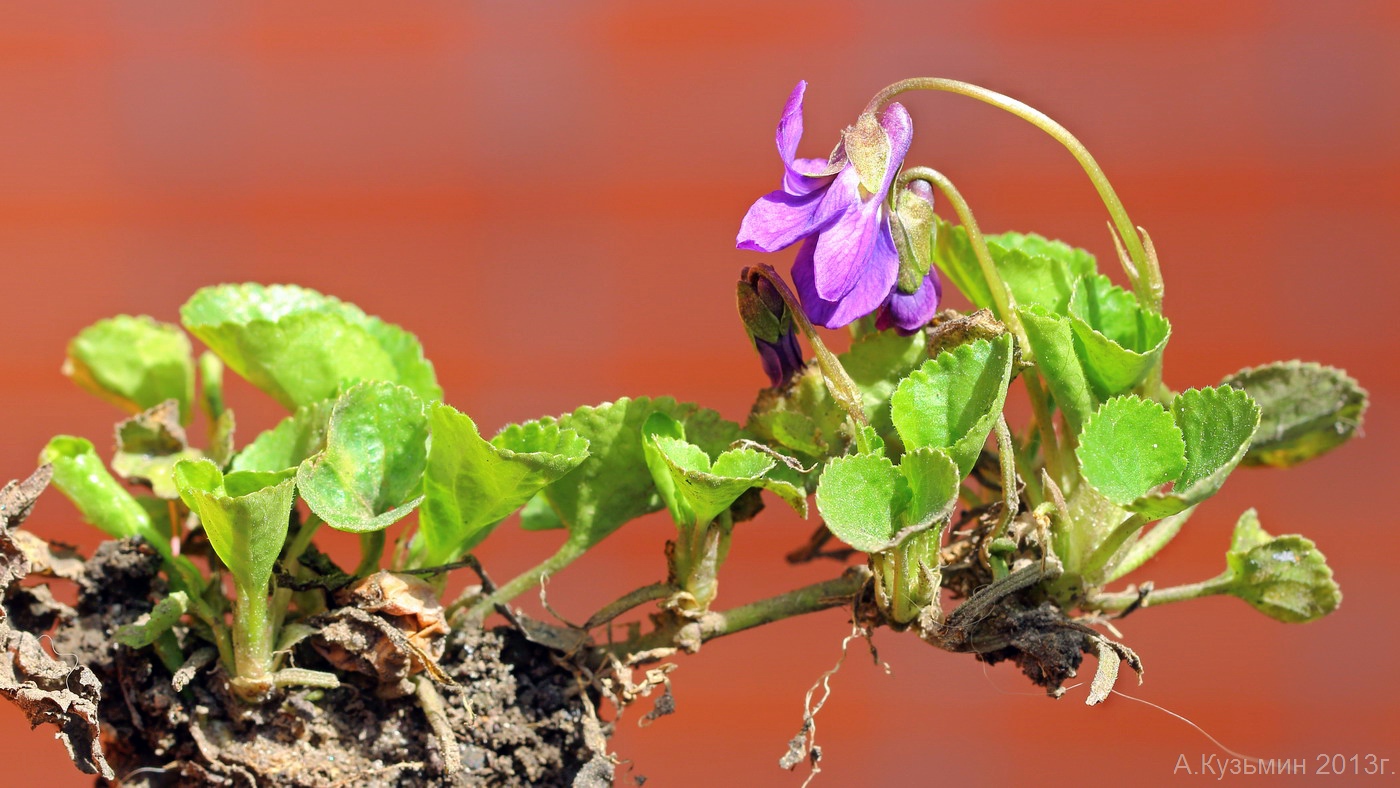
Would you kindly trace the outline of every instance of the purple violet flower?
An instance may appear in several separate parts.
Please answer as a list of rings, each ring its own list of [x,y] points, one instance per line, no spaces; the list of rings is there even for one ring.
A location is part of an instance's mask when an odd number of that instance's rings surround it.
[[[917,330],[934,314],[939,298],[939,282],[931,271],[913,295],[897,291],[900,260],[891,234],[888,195],[912,138],[912,120],[900,103],[889,103],[878,116],[865,114],[843,132],[842,140],[828,160],[796,158],[796,151],[803,132],[802,104],[806,81],[798,83],[786,105],[775,136],[784,167],[783,188],[758,199],[744,218],[737,240],[737,247],[773,253],[803,239],[791,273],[805,312],[812,323],[835,329],[883,308],[877,320],[905,331]]]

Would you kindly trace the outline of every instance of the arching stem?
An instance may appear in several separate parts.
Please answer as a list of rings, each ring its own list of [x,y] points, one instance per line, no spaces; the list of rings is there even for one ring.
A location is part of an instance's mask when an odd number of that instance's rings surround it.
[[[1151,312],[1160,313],[1163,294],[1163,284],[1157,259],[1145,249],[1137,228],[1133,223],[1104,173],[1086,147],[1064,127],[1040,111],[1007,96],[969,83],[943,78],[922,77],[903,80],[884,88],[871,99],[865,111],[873,113],[898,94],[913,90],[929,90],[949,92],[973,98],[1008,112],[1034,125],[1062,144],[1080,164],[1090,179],[1109,213],[1117,233],[1128,251],[1125,266],[1141,305]]]

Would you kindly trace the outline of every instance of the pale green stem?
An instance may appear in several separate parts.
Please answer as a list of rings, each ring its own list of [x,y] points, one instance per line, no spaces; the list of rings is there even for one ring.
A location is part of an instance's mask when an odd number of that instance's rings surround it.
[[[928,77],[903,80],[887,87],[874,96],[865,110],[872,113],[898,94],[912,90],[929,90],[949,92],[973,98],[1008,112],[1034,125],[1062,144],[1080,164],[1094,185],[1127,249],[1132,264],[1125,267],[1140,301],[1148,311],[1160,313],[1163,291],[1161,274],[1155,258],[1147,254],[1137,230],[1104,173],[1085,146],[1064,127],[1043,113],[1022,102],[979,86],[955,80]]]
[[[501,586],[493,593],[475,603],[464,615],[465,621],[479,623],[485,620],[495,609],[496,605],[505,604],[521,594],[535,587],[539,586],[545,576],[554,574],[580,557],[587,551],[587,547],[569,540],[552,556]]]
[[[1093,595],[1082,606],[1087,610],[1109,613],[1122,611],[1131,607],[1141,599],[1141,607],[1146,607],[1228,593],[1235,578],[1228,572],[1210,580],[1190,584],[1149,591],[1145,595],[1132,591]]]
[[[269,606],[266,585],[256,588],[249,588],[236,583],[233,610],[233,645],[236,677],[256,682],[268,679],[272,658],[272,635],[269,619]]]
[[[966,230],[975,255],[990,291],[997,316],[1008,326],[1020,343],[1023,353],[1029,353],[1030,347],[1016,310],[1014,296],[1001,277],[991,256],[977,222],[966,201],[947,176],[929,167],[919,166],[905,169],[897,179],[896,189],[901,189],[914,180],[922,180],[939,189],[952,205],[960,221]]]
[[[386,541],[385,531],[381,530],[360,534],[362,558],[355,571],[355,575],[361,577],[369,575],[377,571],[383,554]]]
[[[657,649],[676,645],[676,636],[687,626],[694,629],[698,641],[706,641],[791,617],[851,604],[856,596],[871,579],[870,571],[863,566],[849,568],[842,576],[723,612],[711,612],[695,622],[672,622],[637,638],[603,647],[602,651],[624,659]],[[661,656],[641,661],[642,663],[656,661]]]
[[[1122,546],[1149,522],[1145,515],[1133,514],[1113,529],[1091,553],[1083,566],[1078,569],[1078,575],[1096,584],[1102,581],[1099,575]]]
[[[1154,556],[1172,540],[1195,511],[1194,506],[1184,511],[1161,520],[1126,551],[1123,557],[1107,575],[1105,582],[1112,582],[1139,568]]]
[[[783,299],[798,328],[808,339],[823,375],[824,380],[832,396],[852,420],[858,450],[862,453],[870,453],[871,447],[861,428],[868,424],[860,391],[843,368],[836,356],[827,349],[803,310],[800,301],[777,272],[770,265],[760,264],[751,269],[761,275],[773,285]]]
[[[959,220],[968,234],[969,240],[993,299],[995,310],[1000,318],[1014,334],[1021,351],[1027,358],[1031,358],[1031,348],[1018,314],[1013,295],[1001,277],[970,207],[950,180],[939,171],[926,167],[911,167],[900,174],[897,188],[902,188],[913,180],[923,180],[935,187],[952,203]],[[1028,371],[1021,376],[1026,386],[1041,436],[1046,464],[1053,477],[1061,482],[1065,465],[1050,410],[1048,395],[1042,387],[1036,372]]]
[[[998,445],[1001,470],[1001,481],[1003,488],[1003,512],[996,528],[991,535],[991,540],[1004,536],[1019,508],[1016,480],[1015,447],[1003,413],[999,415],[994,429]]]
[[[297,576],[300,557],[310,545],[314,535],[324,521],[314,513],[310,513],[288,545],[282,561],[283,568],[289,575]],[[271,606],[273,619],[271,628],[273,633],[280,632],[293,596],[293,590],[285,588],[277,588],[273,593],[273,600]]]

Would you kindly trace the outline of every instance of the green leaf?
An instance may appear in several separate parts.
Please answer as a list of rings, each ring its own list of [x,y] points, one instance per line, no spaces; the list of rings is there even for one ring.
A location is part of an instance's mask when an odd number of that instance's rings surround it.
[[[1126,506],[1159,486],[1179,478],[1187,464],[1185,439],[1170,413],[1157,403],[1132,396],[1109,399],[1089,420],[1080,436],[1077,452],[1083,477],[1109,500],[1121,506]]]
[[[1036,364],[1044,378],[1057,406],[1063,412],[1070,431],[1077,434],[1094,410],[1097,403],[1080,358],[1070,318],[1050,314],[1039,306],[1018,310]]]
[[[85,520],[116,540],[140,535],[158,549],[163,545],[145,510],[127,490],[110,475],[88,440],[70,436],[54,437],[41,453],[40,462],[53,464],[53,482],[76,506]]]
[[[1013,367],[1012,338],[1009,334],[990,341],[982,340],[958,346],[930,360],[900,383],[891,398],[892,420],[908,451],[926,447],[946,449],[964,476],[971,470],[1003,406]]]
[[[670,506],[677,525],[694,526],[707,524],[729,509],[745,492],[756,487],[773,491],[802,515],[806,516],[806,491],[791,481],[767,476],[779,466],[774,458],[749,448],[731,449],[720,454],[712,463],[702,449],[681,439],[668,436],[659,429],[649,432],[646,450],[650,467],[654,456],[662,471],[653,470],[653,478],[663,497],[673,494],[679,505]],[[648,426],[664,426],[656,423],[660,414],[654,414],[648,421]]]
[[[708,469],[709,459],[699,448],[684,442],[684,426],[666,413],[657,412],[650,415],[642,426],[644,457],[654,485],[676,524],[695,525],[696,515],[678,489],[678,481],[674,478],[669,462],[655,442],[661,437],[679,442],[700,455],[698,462],[691,463]]]
[[[266,588],[289,529],[289,519],[296,488],[295,479],[288,478],[274,485],[232,496],[226,488],[224,476],[211,461],[181,462],[176,466],[174,476],[182,498],[199,518],[212,547],[240,587],[255,592]]]
[[[910,500],[901,518],[902,530],[922,528],[946,519],[950,516],[957,502],[961,477],[958,467],[943,450],[929,448],[923,448],[905,454],[901,459],[899,470],[904,477],[911,494]]]
[[[1079,280],[1095,273],[1095,262],[1093,256],[1084,250],[1071,247],[1059,241],[1050,241],[1036,234],[1005,233],[998,236],[988,236],[988,247],[1000,275],[1011,291],[1019,308],[1040,307],[1052,314],[1065,314],[1075,287]]]
[[[967,231],[964,227],[946,222],[940,218],[936,218],[934,237],[934,262],[944,277],[951,282],[978,308],[993,309],[994,303],[991,292],[972,247]]]
[[[1341,592],[1324,557],[1312,541],[1297,535],[1272,537],[1260,527],[1256,513],[1252,509],[1241,515],[1227,559],[1231,579],[1227,592],[1240,598],[1272,618],[1289,623],[1300,623],[1315,620],[1335,610],[1341,602]]]
[[[750,413],[746,428],[757,439],[785,453],[795,455],[806,464],[821,464],[830,456],[842,454],[851,440],[847,415],[831,396],[817,364],[810,362],[784,389],[762,389]],[[814,469],[809,486],[814,484],[818,473]]]
[[[235,371],[290,409],[334,397],[346,382],[375,380],[402,383],[426,401],[442,398],[430,363],[424,359],[417,340],[396,326],[366,315],[357,307],[297,286],[220,285],[199,290],[180,310],[186,328],[205,343]]]
[[[894,438],[889,405],[891,396],[901,381],[927,359],[925,334],[921,331],[904,337],[893,330],[867,334],[853,342],[850,349],[838,357],[841,363],[862,394],[863,406],[873,428],[883,437]]]
[[[482,438],[471,418],[442,403],[430,404],[428,415],[432,436],[424,479],[425,496],[418,531],[411,546],[414,566],[435,566],[453,561],[475,548],[503,520],[533,498],[541,489],[573,470],[588,456],[588,442],[571,430],[562,429],[553,418],[509,426],[489,442]]]
[[[282,420],[277,426],[260,434],[233,459],[231,469],[239,471],[249,470],[274,471],[296,466],[325,448],[330,417],[337,400],[325,400],[299,407],[292,415]]]
[[[1216,477],[1223,469],[1226,474],[1238,464],[1247,450],[1260,418],[1260,409],[1246,392],[1223,386],[1217,388],[1193,389],[1180,393],[1172,402],[1173,416],[1185,439],[1187,464],[1176,485],[1178,489],[1192,489]]]
[[[146,410],[168,399],[176,399],[180,405],[180,422],[187,424],[192,416],[191,405],[194,398],[194,367],[189,339],[178,326],[158,322],[149,316],[134,317],[124,315],[98,322],[81,331],[69,344],[63,372],[85,389],[133,414]]]
[[[175,591],[159,601],[150,612],[144,621],[123,626],[114,633],[114,638],[119,642],[131,648],[141,648],[151,645],[155,640],[174,626],[189,608],[189,598],[184,591]]]
[[[763,475],[775,465],[775,460],[750,449],[738,449],[721,455],[712,470],[710,460],[700,448],[684,441],[662,436],[651,438],[659,455],[665,463],[671,484],[691,514],[690,520],[677,519],[680,525],[703,525],[711,522],[730,507],[743,493],[752,488]]]
[[[1173,401],[1171,409],[1174,421],[1184,437],[1186,465],[1170,492],[1153,492],[1126,507],[1155,520],[1175,514],[1201,502],[1217,493],[1245,455],[1259,419],[1259,409],[1246,392],[1223,386],[1201,390],[1193,389],[1181,393]]]
[[[1223,380],[1224,384],[1248,392],[1260,406],[1262,415],[1244,464],[1287,467],[1323,454],[1346,442],[1359,432],[1368,403],[1367,392],[1342,370],[1313,363],[1280,362],[1240,371]]]
[[[353,385],[336,401],[328,424],[325,449],[302,462],[297,471],[297,486],[312,511],[335,529],[361,533],[383,529],[412,511],[422,501],[420,490],[427,457],[428,422],[423,403],[411,389],[391,383],[376,381]]]
[[[886,457],[872,454],[858,454],[833,459],[827,463],[816,492],[817,507],[827,526],[837,537],[857,550],[875,552],[886,548],[899,530],[900,517],[909,504],[911,493],[905,476]]]
[[[677,404],[672,398],[624,398],[594,407],[583,407],[559,418],[559,427],[573,430],[589,442],[590,455],[578,468],[545,489],[555,515],[568,527],[571,542],[583,549],[593,546],[629,520],[657,510],[664,504],[653,482],[645,458],[642,427],[653,412],[662,412],[683,423],[687,440],[701,448],[707,455],[719,453],[742,434],[738,426],[713,412],[690,404]]]
[[[1143,310],[1132,293],[1115,286],[1104,276],[1093,276],[1081,280],[1075,289],[1069,305],[1070,322],[1078,343],[1076,348],[1089,381],[1100,401],[1128,392],[1148,377],[1152,369],[1158,365],[1170,334],[1170,323],[1161,315]]]

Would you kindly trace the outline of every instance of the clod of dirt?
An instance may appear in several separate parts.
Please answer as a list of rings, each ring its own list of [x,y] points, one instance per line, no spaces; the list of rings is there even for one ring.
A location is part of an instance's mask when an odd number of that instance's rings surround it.
[[[570,785],[596,754],[585,740],[584,721],[591,714],[572,671],[555,663],[551,651],[530,643],[512,629],[489,632],[467,627],[447,637],[441,668],[457,685],[439,686],[463,768],[454,778],[445,774],[446,761],[416,697],[378,698],[379,678],[345,676],[339,689],[284,691],[263,705],[251,706],[232,696],[224,672],[217,667],[200,670],[182,693],[171,688],[171,676],[148,651],[100,647],[86,632],[60,632],[59,643],[73,644],[80,660],[92,660],[105,686],[100,709],[107,752],[125,786],[268,785],[304,786],[531,785]],[[90,577],[125,578],[131,593],[143,564],[128,545],[120,549],[100,549],[87,568]],[[84,586],[79,601],[80,612],[110,607],[112,600],[103,587]],[[297,666],[316,667],[320,657],[309,646],[297,650]],[[143,602],[159,584],[153,570],[146,578]],[[401,635],[397,629],[380,617],[357,611]],[[121,610],[121,618],[133,620],[145,611]],[[75,623],[92,625],[85,616]]]
[[[23,710],[33,726],[46,723],[59,726],[59,736],[77,766],[84,772],[99,774],[109,779],[115,775],[106,760],[99,742],[98,710],[101,685],[91,670],[56,660],[46,652],[34,634],[13,628],[16,618],[6,612],[0,619],[0,644],[6,655],[0,659],[0,692]],[[15,529],[27,516],[38,496],[48,484],[52,474],[50,466],[43,466],[23,482],[13,481],[0,490],[0,592],[8,602],[17,595],[16,607],[25,609],[20,617],[28,623],[51,626],[62,611],[47,593],[24,593],[17,584],[28,574],[31,565],[22,546],[15,538]]]
[[[15,530],[50,479],[47,466],[26,481],[0,488],[0,588],[6,607],[0,614],[0,693],[19,705],[34,723],[54,723],[79,769],[128,786],[414,786],[426,784],[489,786],[610,785],[614,766],[606,754],[606,732],[576,670],[549,649],[530,642],[515,630],[460,629],[445,637],[433,621],[434,606],[415,597],[409,585],[381,587],[384,617],[356,608],[342,619],[393,633],[400,641],[423,632],[425,647],[402,649],[402,678],[408,678],[414,654],[442,654],[438,667],[448,683],[436,687],[451,735],[435,734],[417,697],[380,698],[380,676],[346,677],[339,688],[279,691],[267,704],[249,705],[234,697],[222,668],[207,666],[211,652],[183,626],[174,630],[191,658],[176,690],[170,673],[152,653],[119,645],[107,634],[149,612],[166,591],[158,554],[136,540],[104,543],[78,573],[68,564],[63,573],[77,580],[79,596],[74,609],[56,602],[46,586],[18,585],[35,568],[35,545],[16,542]],[[302,643],[290,657],[302,667],[326,667],[311,646]],[[35,636],[53,628],[53,648],[75,664],[54,659]],[[440,743],[454,740],[456,757],[446,758]],[[447,763],[461,764],[454,775],[447,775]]]

